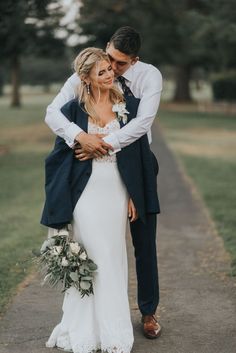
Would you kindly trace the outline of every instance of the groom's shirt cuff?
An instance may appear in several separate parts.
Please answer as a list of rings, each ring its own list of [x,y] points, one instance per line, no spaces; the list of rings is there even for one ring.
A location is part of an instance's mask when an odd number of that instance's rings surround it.
[[[104,137],[103,139],[104,141],[112,146],[114,150],[113,151],[109,150],[109,155],[112,155],[120,151],[121,151],[121,149],[120,144],[118,139],[114,133],[110,133],[110,134]]]

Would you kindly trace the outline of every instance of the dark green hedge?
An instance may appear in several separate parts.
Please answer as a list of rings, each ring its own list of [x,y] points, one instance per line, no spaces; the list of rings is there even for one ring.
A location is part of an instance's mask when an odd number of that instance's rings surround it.
[[[212,86],[214,98],[217,101],[221,100],[236,101],[236,74],[234,71],[233,73],[229,73],[220,75],[217,75],[212,81]]]

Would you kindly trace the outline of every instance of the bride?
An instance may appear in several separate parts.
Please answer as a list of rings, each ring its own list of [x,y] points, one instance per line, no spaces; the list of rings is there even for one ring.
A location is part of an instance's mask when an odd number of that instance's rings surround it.
[[[71,222],[73,238],[84,245],[89,257],[98,265],[98,271],[94,280],[94,295],[86,296],[81,298],[80,294],[73,286],[66,291],[63,304],[63,315],[61,321],[53,330],[46,344],[47,347],[55,347],[76,353],[88,353],[100,350],[110,353],[130,353],[133,343],[133,334],[128,297],[127,255],[125,238],[128,221],[133,222],[139,217],[145,222],[145,216],[148,203],[152,203],[152,207],[157,201],[155,171],[147,137],[143,137],[116,154],[110,153],[108,144],[104,154],[99,154],[93,159],[76,160],[73,152],[60,137],[57,137],[54,149],[46,160],[46,200],[42,217],[41,223],[49,227],[59,229]],[[80,53],[75,61],[75,69],[81,80],[77,98],[66,104],[62,109],[65,116],[76,123],[85,131],[91,134],[96,134],[102,137],[120,128],[130,120],[136,116],[139,100],[133,97],[124,97],[114,84],[114,76],[108,56],[99,48],[87,48]]]

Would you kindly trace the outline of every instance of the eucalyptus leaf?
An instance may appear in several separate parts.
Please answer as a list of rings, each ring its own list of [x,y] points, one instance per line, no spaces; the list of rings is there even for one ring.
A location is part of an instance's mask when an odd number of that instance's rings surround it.
[[[91,276],[83,276],[82,279],[84,281],[92,281],[93,279],[93,277]]]
[[[88,266],[91,271],[93,271],[97,270],[98,267],[97,266],[94,262],[90,261],[92,262],[88,262]]]
[[[81,289],[86,290],[88,290],[90,288],[91,284],[90,282],[86,281],[80,281],[80,285]]]
[[[78,281],[78,277],[79,279],[78,274],[77,272],[72,272],[70,273],[70,277],[74,282]]]
[[[83,275],[85,275],[90,272],[89,266],[85,264],[84,264],[80,266],[79,267],[79,273]]]

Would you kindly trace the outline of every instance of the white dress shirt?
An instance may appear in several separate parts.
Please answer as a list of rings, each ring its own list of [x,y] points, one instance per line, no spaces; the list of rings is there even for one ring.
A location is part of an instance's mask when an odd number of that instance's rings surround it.
[[[105,142],[106,142],[113,146],[115,153],[133,142],[145,134],[148,134],[149,141],[151,144],[151,127],[158,110],[162,88],[162,77],[160,71],[152,65],[138,61],[133,65],[122,75],[126,79],[126,84],[131,90],[135,97],[141,99],[138,109],[137,116],[121,129],[104,137]],[[61,107],[70,100],[76,97],[80,80],[78,76],[75,72],[66,82],[51,104],[47,107],[47,111],[45,121],[54,133],[63,138],[71,148],[74,144],[76,135],[82,132],[81,128],[74,123],[69,121],[60,111]]]

